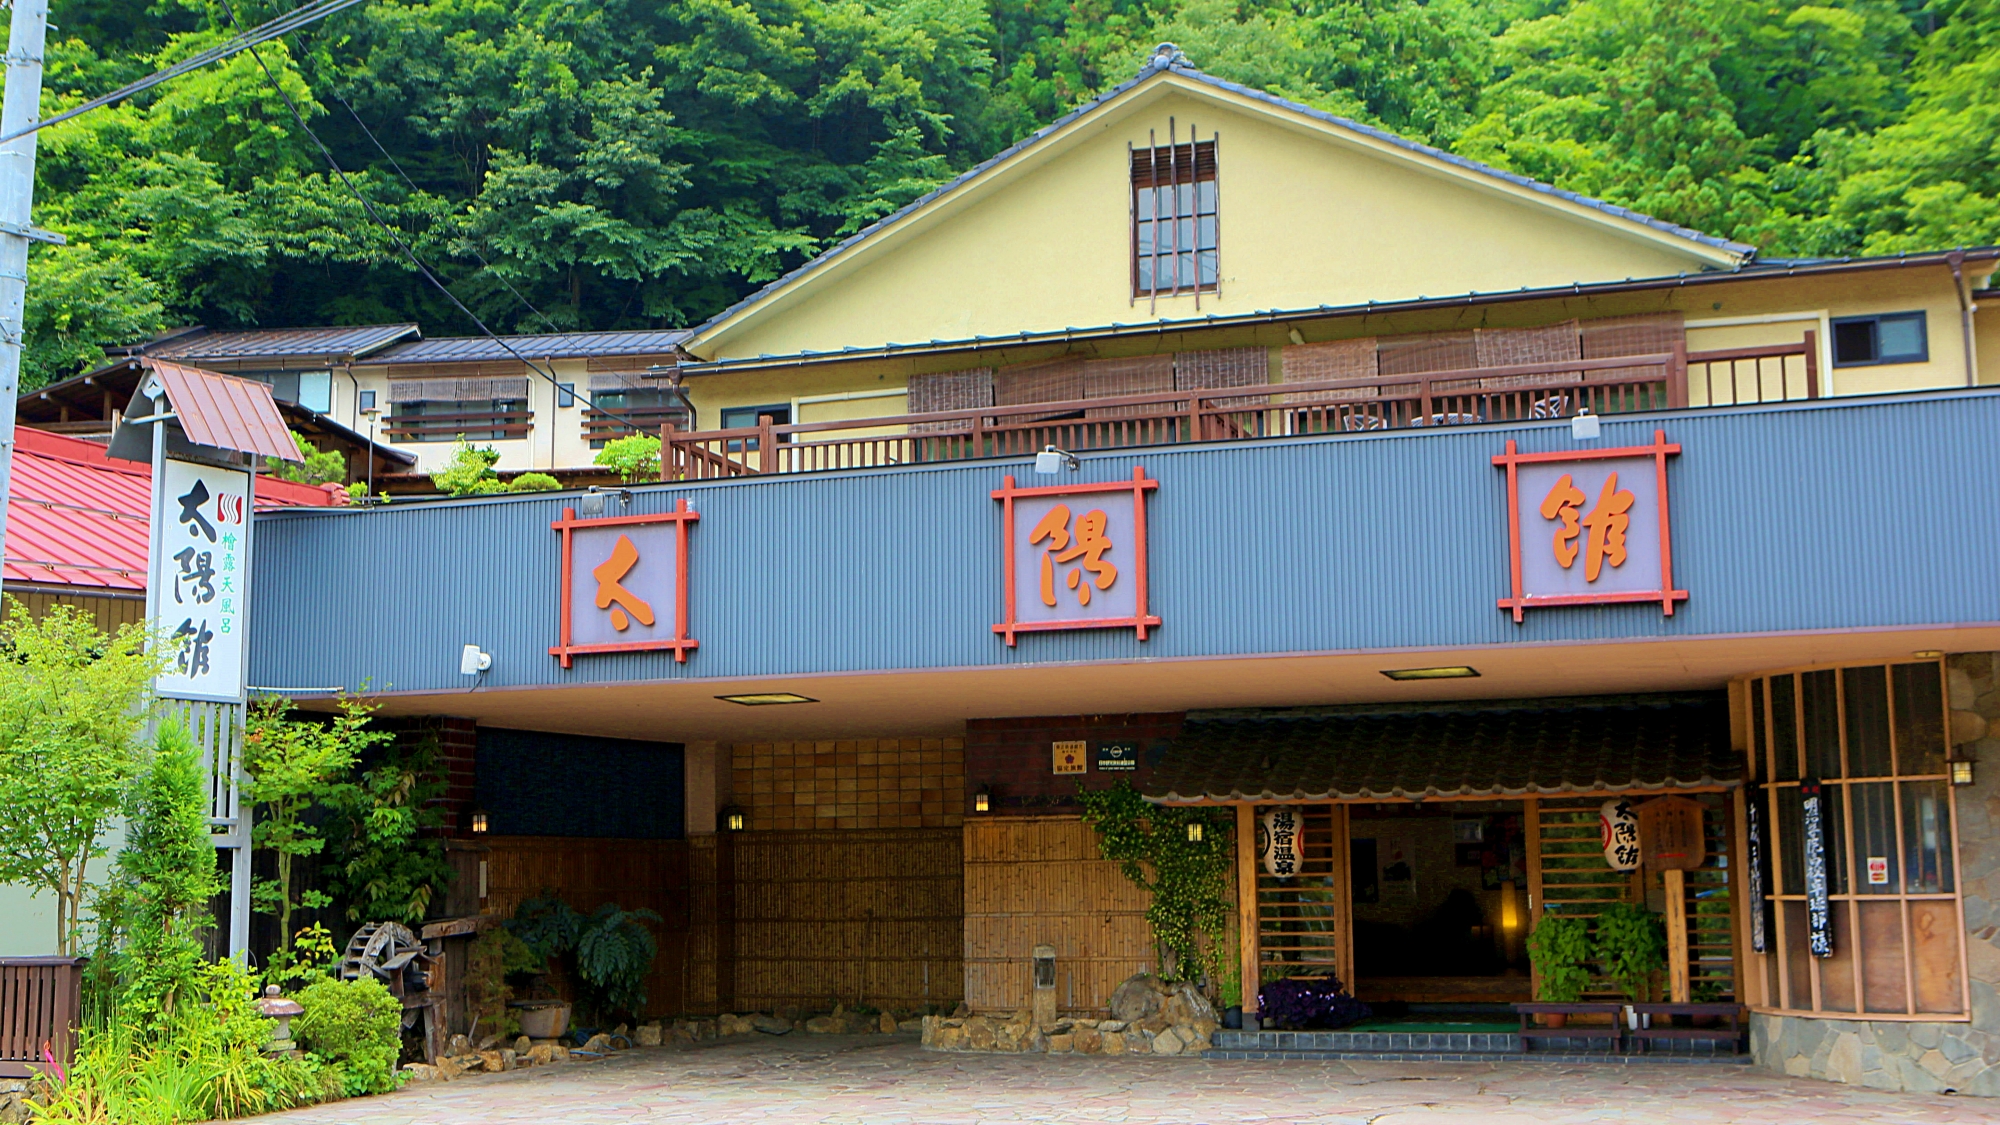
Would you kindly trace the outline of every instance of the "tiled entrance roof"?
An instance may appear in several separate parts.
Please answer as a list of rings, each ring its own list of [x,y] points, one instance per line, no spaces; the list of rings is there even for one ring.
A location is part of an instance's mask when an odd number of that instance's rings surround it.
[[[1742,775],[1741,757],[1730,746],[1726,693],[1646,695],[1194,713],[1143,787],[1148,798],[1166,801],[1390,799],[1451,795],[1517,796],[1642,788],[1700,787],[1736,782]]]

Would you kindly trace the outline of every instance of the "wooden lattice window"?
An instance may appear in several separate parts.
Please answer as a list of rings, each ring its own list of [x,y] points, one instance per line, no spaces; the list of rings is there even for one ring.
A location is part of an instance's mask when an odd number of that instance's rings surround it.
[[[1747,942],[1761,971],[1752,997],[1762,1009],[1833,1016],[1963,1018],[1968,1011],[1963,914],[1957,879],[1955,794],[1949,780],[1943,666],[1939,661],[1820,668],[1747,680],[1745,707],[1752,788],[1742,831],[1763,860],[1751,877],[1763,879],[1762,916],[1749,919]],[[1809,840],[1821,840],[1824,850],[1812,855]]]
[[[1297,873],[1281,879],[1259,865],[1254,872],[1259,981],[1322,974],[1337,976],[1352,989],[1351,939],[1347,932],[1352,919],[1347,808],[1342,805],[1295,805],[1298,816]],[[1268,806],[1255,810],[1260,817]],[[1246,992],[1257,987],[1246,982]]]
[[[1218,290],[1219,188],[1216,159],[1217,139],[1202,141],[1175,142],[1171,128],[1169,145],[1130,148],[1130,173],[1132,192],[1132,298],[1196,294]]]

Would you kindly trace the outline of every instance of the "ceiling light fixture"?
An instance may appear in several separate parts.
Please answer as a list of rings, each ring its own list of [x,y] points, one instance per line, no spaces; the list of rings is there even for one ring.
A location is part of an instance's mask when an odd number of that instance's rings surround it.
[[[1481,674],[1475,669],[1468,666],[1442,666],[1422,668],[1382,670],[1381,674],[1392,680],[1401,681],[1463,678],[1477,678]]]
[[[755,693],[735,695],[723,695],[715,697],[720,700],[746,706],[782,705],[808,703],[816,703],[818,700],[795,693],[785,692]]]
[[[1915,651],[1911,654],[1913,658],[1921,660],[1933,660],[1942,658],[1944,654],[1942,650],[1927,649]]]

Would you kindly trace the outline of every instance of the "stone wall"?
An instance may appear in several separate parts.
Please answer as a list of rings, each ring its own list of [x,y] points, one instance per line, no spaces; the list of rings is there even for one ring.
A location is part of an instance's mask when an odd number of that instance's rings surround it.
[[[1964,902],[1972,1019],[1969,1023],[1842,1020],[1754,1015],[1751,1022],[1753,1055],[1760,1064],[1774,1071],[1893,1090],[2000,1096],[2000,653],[1953,654],[1947,661],[1951,734],[1955,757],[1975,758],[1974,784],[1957,789],[1959,877]]]

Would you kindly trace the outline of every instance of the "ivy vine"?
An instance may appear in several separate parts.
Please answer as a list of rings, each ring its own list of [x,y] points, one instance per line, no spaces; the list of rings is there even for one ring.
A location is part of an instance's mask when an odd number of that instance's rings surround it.
[[[1126,878],[1152,895],[1146,915],[1161,955],[1162,977],[1193,981],[1214,968],[1224,928],[1233,911],[1227,895],[1227,878],[1233,855],[1229,833],[1231,819],[1226,809],[1155,805],[1144,800],[1127,781],[1108,788],[1078,791],[1084,819],[1097,832],[1101,854],[1117,862]],[[1190,840],[1188,825],[1201,824],[1201,840]]]

